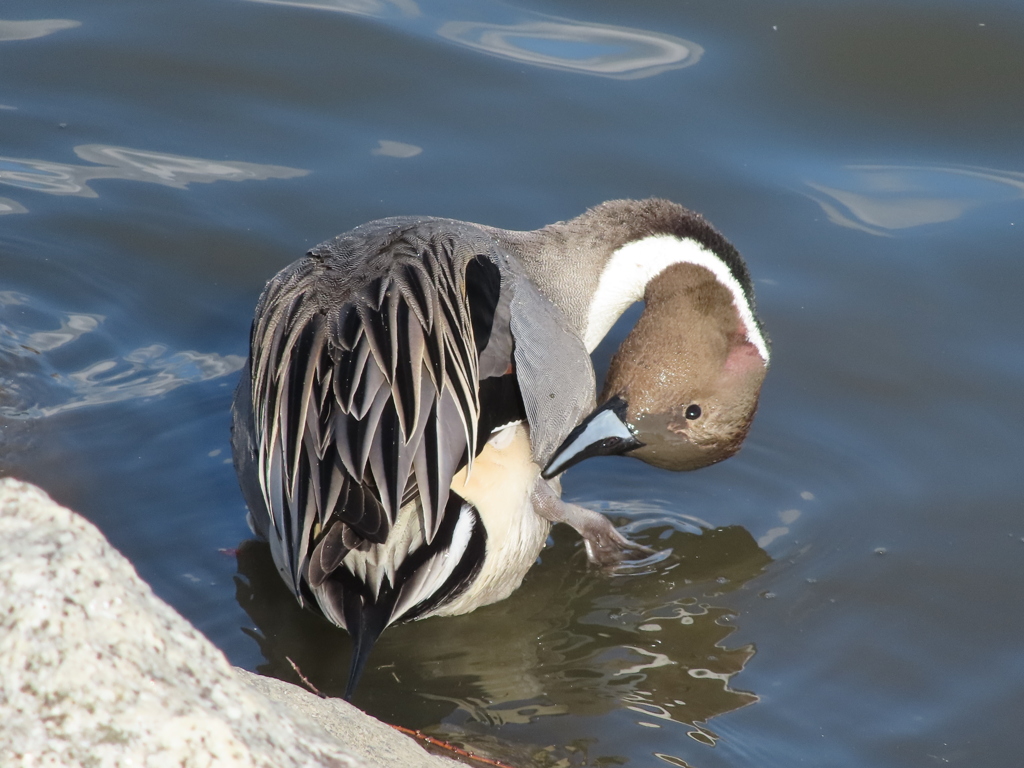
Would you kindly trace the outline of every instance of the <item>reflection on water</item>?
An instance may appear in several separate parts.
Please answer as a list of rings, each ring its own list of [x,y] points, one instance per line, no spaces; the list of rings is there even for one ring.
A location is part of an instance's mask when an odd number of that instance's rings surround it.
[[[6,41],[27,40],[42,37],[61,30],[78,27],[82,23],[78,21],[65,19],[40,19],[38,20],[0,20],[0,42]]]
[[[801,510],[793,508],[784,510],[778,513],[778,517],[782,525],[776,526],[769,529],[757,539],[758,547],[766,548],[778,539],[790,533],[790,526],[798,520],[802,514]],[[814,496],[811,492],[805,491],[800,495],[805,501],[813,500]]]
[[[698,44],[667,34],[634,28],[578,21],[522,11],[515,15],[529,19],[505,24],[451,19],[459,16],[469,7],[474,14],[483,12],[480,6],[439,7],[437,3],[430,8],[434,18],[423,18],[419,7],[412,2],[369,0],[252,0],[258,2],[335,11],[387,19],[393,23],[410,25],[413,31],[423,34],[437,34],[449,41],[482,53],[532,65],[618,79],[642,78],[696,64],[703,55],[703,48]],[[486,4],[485,9],[489,16],[509,15],[510,9],[496,4]]]
[[[96,198],[97,193],[88,186],[88,182],[97,179],[117,179],[152,182],[178,188],[185,188],[191,182],[208,183],[224,180],[237,181],[254,179],[289,178],[306,175],[308,171],[294,168],[241,162],[213,161],[158,152],[103,145],[82,145],[75,148],[75,152],[81,159],[100,165],[84,166],[37,160],[0,156],[0,184],[60,195],[73,195]]]
[[[676,37],[637,29],[589,23],[557,21],[540,21],[509,25],[455,21],[443,25],[438,32],[444,38],[479,51],[525,63],[621,79],[633,79],[646,77],[695,64],[702,56],[703,50],[699,45]]]
[[[684,476],[614,459],[582,465],[568,485],[577,501],[659,499],[656,505],[611,511],[635,538],[672,554],[614,578],[589,569],[573,532],[561,530],[516,595],[464,617],[430,619],[388,630],[356,701],[385,719],[500,750],[522,743],[524,754],[503,761],[523,768],[627,766],[901,768],[938,764],[1013,766],[1024,749],[1024,731],[1016,727],[1024,681],[1020,595],[1024,589],[1021,457],[1024,248],[1020,132],[1024,111],[1024,22],[1016,2],[774,3],[525,3],[500,0],[296,0],[278,2],[47,3],[13,0],[1,10],[0,73],[0,472],[33,480],[101,526],[157,591],[241,665],[297,682],[288,655],[324,690],[339,693],[348,667],[349,637],[293,603],[262,546],[254,563],[217,553],[246,537],[244,508],[228,458],[230,391],[261,282],[313,242],[376,216],[424,211],[529,229],[615,196],[662,194],[709,214],[748,257],[779,352],[751,438],[738,458]],[[708,50],[696,65],[637,80],[612,80],[698,59],[682,38]],[[303,178],[199,186],[203,182],[300,174]],[[712,525],[679,525],[680,512],[696,512]],[[282,170],[221,160],[293,165]]]
[[[844,168],[842,179],[831,185],[810,181],[804,182],[815,192],[806,194],[818,203],[831,221],[842,226],[881,236],[890,236],[890,231],[956,220],[968,211],[989,204],[1024,199],[1024,173],[973,167],[851,165]]]
[[[102,332],[103,315],[76,313],[52,313],[35,306],[28,296],[11,291],[0,292],[0,417],[19,420],[41,418],[83,407],[161,395],[187,384],[205,381],[234,373],[244,365],[244,357],[186,350],[176,352],[161,344],[153,344],[132,350],[125,354],[92,361],[83,367],[67,371],[55,364],[48,354],[71,345],[85,335]],[[58,324],[54,329],[38,330],[43,323]],[[26,316],[35,327],[25,327]]]
[[[547,549],[520,589],[508,599],[465,616],[430,619],[390,628],[376,649],[355,700],[360,707],[387,720],[412,727],[430,727],[434,735],[493,749],[494,729],[532,724],[555,714],[596,719],[623,710],[635,713],[638,727],[678,727],[702,744],[713,744],[717,736],[704,725],[709,719],[757,701],[757,695],[733,688],[732,681],[754,654],[753,646],[727,647],[734,612],[714,604],[716,595],[739,587],[759,574],[771,560],[743,527],[702,529],[662,512],[652,518],[636,520],[625,529],[632,538],[658,549],[657,565],[608,577],[588,568],[573,533],[555,528],[555,546]],[[343,692],[350,644],[347,634],[299,607],[278,578],[265,543],[245,542],[238,552],[237,598],[258,628],[252,634],[267,662],[259,671],[282,679],[297,680],[287,659],[292,659],[319,690],[336,697]],[[544,748],[564,749],[572,734],[563,731]]]
[[[6,198],[0,197],[0,215],[3,215],[17,213],[26,213],[27,209],[22,205],[16,201]]]
[[[412,17],[421,15],[421,11],[413,0],[250,0],[253,2],[309,8],[319,10],[337,11],[350,14],[383,18],[399,15]]]
[[[422,147],[406,143],[388,140],[379,140],[378,147],[371,150],[371,154],[379,156],[388,156],[398,158],[408,158],[416,156],[422,153]]]

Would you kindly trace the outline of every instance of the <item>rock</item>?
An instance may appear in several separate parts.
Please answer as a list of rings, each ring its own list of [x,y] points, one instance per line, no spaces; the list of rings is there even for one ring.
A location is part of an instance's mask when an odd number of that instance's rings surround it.
[[[336,698],[321,698],[295,685],[279,680],[262,676],[237,668],[236,673],[250,686],[272,700],[279,702],[290,710],[300,712],[311,719],[355,753],[366,756],[370,763],[397,767],[420,766],[427,768],[450,768],[463,765],[453,760],[429,755],[412,739],[397,733],[392,727],[368,715],[347,702]]]
[[[284,682],[260,680],[232,668],[219,650],[153,593],[91,523],[55,503],[36,487],[10,479],[0,481],[0,724],[0,764],[7,766],[237,766],[334,766],[341,768],[389,766],[443,768],[457,763],[428,755],[413,741],[339,700],[321,700]],[[260,691],[272,691],[274,701]]]

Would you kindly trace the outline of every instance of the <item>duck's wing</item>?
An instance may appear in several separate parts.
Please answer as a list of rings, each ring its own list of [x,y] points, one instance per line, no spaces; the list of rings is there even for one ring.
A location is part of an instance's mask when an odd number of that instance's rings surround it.
[[[477,340],[490,327],[500,291],[500,274],[491,261],[467,259],[442,239],[407,236],[387,242],[386,267],[364,281],[338,275],[328,249],[320,248],[270,282],[258,306],[251,339],[251,390],[254,464],[269,520],[268,537],[279,569],[300,599],[303,576],[315,588],[335,570],[352,547],[385,542],[403,503],[417,496],[421,500],[423,534],[428,545],[438,531],[448,500],[451,477],[474,456],[480,417],[478,386],[480,351]]]
[[[518,382],[529,426],[534,460],[542,467],[577,423],[594,409],[596,392],[595,377],[590,357],[582,340],[571,328],[562,312],[524,275],[514,277],[510,310],[510,328],[515,341],[514,359]]]

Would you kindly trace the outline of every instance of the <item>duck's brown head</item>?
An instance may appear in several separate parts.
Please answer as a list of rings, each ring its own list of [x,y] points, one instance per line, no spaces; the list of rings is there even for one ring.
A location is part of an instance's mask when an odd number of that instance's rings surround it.
[[[726,459],[738,450],[749,430],[768,365],[768,345],[754,315],[750,288],[739,283],[722,261],[704,251],[701,257],[669,265],[648,282],[644,295],[645,311],[612,360],[598,408],[571,432],[550,460],[543,474],[548,478],[593,455],[628,455],[671,470],[693,470]]]

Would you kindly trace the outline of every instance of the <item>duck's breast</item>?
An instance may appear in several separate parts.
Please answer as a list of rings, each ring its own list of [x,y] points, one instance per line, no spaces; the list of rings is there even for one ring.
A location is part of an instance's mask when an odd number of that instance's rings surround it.
[[[453,477],[452,490],[474,505],[483,522],[487,533],[486,556],[479,574],[471,586],[457,598],[437,611],[438,615],[453,615],[465,613],[507,597],[518,588],[527,572],[536,560],[546,541],[550,523],[534,512],[531,497],[540,469],[533,459],[528,430],[523,424],[512,424],[495,433],[475,460],[471,473],[464,468]]]

